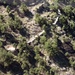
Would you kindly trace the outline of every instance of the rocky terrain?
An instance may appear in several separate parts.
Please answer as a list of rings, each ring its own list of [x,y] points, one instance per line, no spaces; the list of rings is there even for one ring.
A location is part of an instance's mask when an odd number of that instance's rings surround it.
[[[74,0],[35,0],[0,0],[0,75],[75,75],[75,36],[75,15]]]

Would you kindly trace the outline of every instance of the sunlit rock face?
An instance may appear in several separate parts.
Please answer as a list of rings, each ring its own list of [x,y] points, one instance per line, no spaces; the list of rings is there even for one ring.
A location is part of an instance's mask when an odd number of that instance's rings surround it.
[[[7,45],[3,47],[8,51],[14,52],[16,50],[14,46],[12,45]]]

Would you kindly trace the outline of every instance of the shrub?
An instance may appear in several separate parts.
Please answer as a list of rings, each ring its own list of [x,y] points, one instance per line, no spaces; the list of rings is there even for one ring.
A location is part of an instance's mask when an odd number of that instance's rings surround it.
[[[71,57],[70,59],[70,63],[73,68],[75,68],[75,59]]]
[[[51,3],[50,9],[54,10],[55,11],[59,10],[58,9],[58,4],[56,3],[52,4]]]
[[[5,23],[0,23],[0,32],[3,33],[5,32],[8,27],[8,26],[5,25]]]
[[[4,66],[9,66],[13,61],[13,55],[12,57],[11,53],[9,53],[3,49],[1,47],[0,49],[0,64],[2,64]]]
[[[43,44],[46,42],[46,37],[45,36],[41,36],[40,39],[40,43]]]
[[[69,15],[71,14],[73,9],[71,5],[68,5],[64,7],[63,10],[67,16],[71,16]]]
[[[72,29],[72,31],[75,27],[75,23],[72,19],[69,23],[70,29]]]
[[[21,12],[24,13],[28,11],[28,9],[26,5],[24,4],[26,3],[21,3],[21,7],[19,8],[21,8]]]
[[[53,57],[57,54],[58,54],[58,47],[57,40],[56,39],[50,40],[50,39],[46,41],[48,42],[45,42],[45,48],[50,56]]]
[[[42,26],[47,23],[47,19],[42,17],[38,14],[36,14],[35,18],[35,22],[39,24],[41,26]]]
[[[67,17],[63,15],[62,14],[59,18],[59,23],[61,24],[65,24],[67,21]]]

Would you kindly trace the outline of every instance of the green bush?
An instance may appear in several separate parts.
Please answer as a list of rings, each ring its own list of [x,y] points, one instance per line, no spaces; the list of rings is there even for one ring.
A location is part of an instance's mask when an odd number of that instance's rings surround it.
[[[0,32],[3,33],[7,30],[8,26],[7,27],[5,23],[0,23]]]
[[[10,28],[13,28],[19,30],[22,28],[22,23],[18,17],[15,17],[14,20],[11,18],[10,17],[7,23]]]
[[[46,42],[46,37],[45,36],[41,36],[40,39],[40,43],[43,44]]]
[[[66,5],[63,9],[63,10],[67,16],[71,16],[69,15],[71,14],[73,9],[71,5]]]
[[[60,25],[61,24],[65,24],[67,20],[67,17],[63,15],[60,15],[59,20]]]
[[[47,42],[45,42],[45,48],[50,56],[53,57],[57,54],[58,54],[58,46],[57,39],[49,40],[51,39],[47,40]]]
[[[75,59],[71,57],[70,59],[70,63],[73,68],[75,68]]]
[[[45,24],[47,23],[47,19],[42,17],[38,14],[36,14],[35,18],[35,22],[39,24],[41,27]]]
[[[0,49],[0,64],[1,64],[6,67],[7,66],[9,66],[13,61],[13,56],[10,54],[12,53],[10,53],[5,50],[1,48]]]
[[[57,11],[59,6],[58,7],[58,3],[55,3],[50,5],[50,9],[55,10],[53,11]]]

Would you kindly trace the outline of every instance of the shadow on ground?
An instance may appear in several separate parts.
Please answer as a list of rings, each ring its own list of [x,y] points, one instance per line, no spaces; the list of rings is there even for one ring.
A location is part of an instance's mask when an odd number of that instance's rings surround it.
[[[26,5],[32,7],[30,6],[34,6],[40,3],[46,2],[46,0],[35,0],[31,3],[32,2],[26,2]]]
[[[25,28],[23,28],[19,30],[20,34],[25,37],[29,37],[31,35],[27,32],[29,31]]]
[[[54,62],[57,64],[59,65],[57,66],[64,67],[69,67],[70,65],[69,61],[64,54],[60,52],[60,53],[53,58]]]

